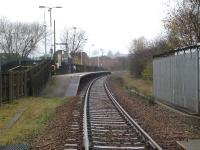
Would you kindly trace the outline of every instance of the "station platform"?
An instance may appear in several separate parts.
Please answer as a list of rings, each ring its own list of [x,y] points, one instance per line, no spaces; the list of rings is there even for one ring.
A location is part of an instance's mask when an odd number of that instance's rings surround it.
[[[177,142],[183,149],[188,150],[199,150],[200,148],[200,139],[189,139],[185,141],[177,141]]]
[[[79,86],[81,78],[83,78],[89,75],[96,75],[107,74],[111,72],[105,71],[99,71],[97,72],[89,72],[75,73],[69,74],[57,75],[53,75],[52,79],[49,81],[46,87],[42,93],[41,95],[49,97],[57,97],[72,96],[76,96],[78,91]]]

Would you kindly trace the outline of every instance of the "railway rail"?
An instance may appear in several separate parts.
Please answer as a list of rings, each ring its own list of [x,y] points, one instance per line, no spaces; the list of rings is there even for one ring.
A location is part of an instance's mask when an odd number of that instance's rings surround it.
[[[84,144],[85,150],[94,149],[116,149],[114,150],[123,149],[128,149],[147,150],[151,149],[162,150],[162,148],[146,133],[134,119],[130,117],[128,113],[124,110],[116,100],[113,95],[109,90],[105,82],[107,77],[102,77],[96,79],[92,81],[88,87],[85,97],[84,105],[83,120],[84,140]]]

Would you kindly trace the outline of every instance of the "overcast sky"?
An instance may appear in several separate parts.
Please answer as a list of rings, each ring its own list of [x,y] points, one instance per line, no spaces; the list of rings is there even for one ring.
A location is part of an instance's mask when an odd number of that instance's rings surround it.
[[[75,26],[80,28],[86,31],[88,36],[87,46],[86,44],[85,50],[87,53],[89,45],[94,44],[93,51],[96,49],[104,49],[106,54],[108,50],[112,50],[115,54],[115,52],[120,51],[120,53],[128,53],[128,47],[130,46],[130,42],[135,38],[142,36],[146,37],[148,39],[152,39],[159,35],[162,32],[163,28],[162,20],[166,14],[166,3],[170,3],[170,0],[1,0],[0,11],[0,17],[6,17],[10,20],[25,22],[31,22],[35,21],[43,23],[43,10],[39,9],[39,5],[51,6],[61,6],[64,8],[58,9],[52,9],[52,16],[56,21],[57,38],[57,42],[59,42],[61,31],[66,27],[71,27]],[[49,14],[46,10],[46,20],[49,24]]]

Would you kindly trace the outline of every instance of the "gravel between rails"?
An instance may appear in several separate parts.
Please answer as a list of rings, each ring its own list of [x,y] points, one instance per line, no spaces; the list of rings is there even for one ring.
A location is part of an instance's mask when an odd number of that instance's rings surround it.
[[[152,105],[148,104],[148,102],[138,97],[134,96],[130,96],[127,90],[123,89],[113,77],[111,77],[108,82],[109,87],[113,92],[117,98],[119,102],[128,112],[147,132],[163,149],[168,150],[176,150],[183,149],[175,142],[179,140],[184,140],[194,138],[200,138],[200,119],[193,118],[182,115],[166,108],[157,104]]]

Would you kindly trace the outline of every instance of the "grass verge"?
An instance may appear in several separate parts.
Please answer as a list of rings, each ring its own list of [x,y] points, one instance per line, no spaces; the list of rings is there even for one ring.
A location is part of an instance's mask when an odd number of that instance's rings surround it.
[[[56,108],[64,103],[64,98],[54,98],[34,97],[25,97],[27,98],[22,98],[14,101],[14,102],[9,104],[5,104],[0,107],[0,129],[6,128],[5,127],[16,114],[19,110],[26,108],[28,108],[26,110],[12,127],[8,129],[6,129],[1,133],[0,134],[0,144],[11,144],[28,142],[31,138],[44,128],[48,121],[53,115],[55,112]]]
[[[128,71],[124,71],[124,72],[114,74],[114,77],[117,77],[120,83],[120,85],[127,89],[135,89],[135,90],[144,94],[148,96],[151,96],[152,94],[152,81],[148,80],[146,80],[135,78],[130,75]]]

